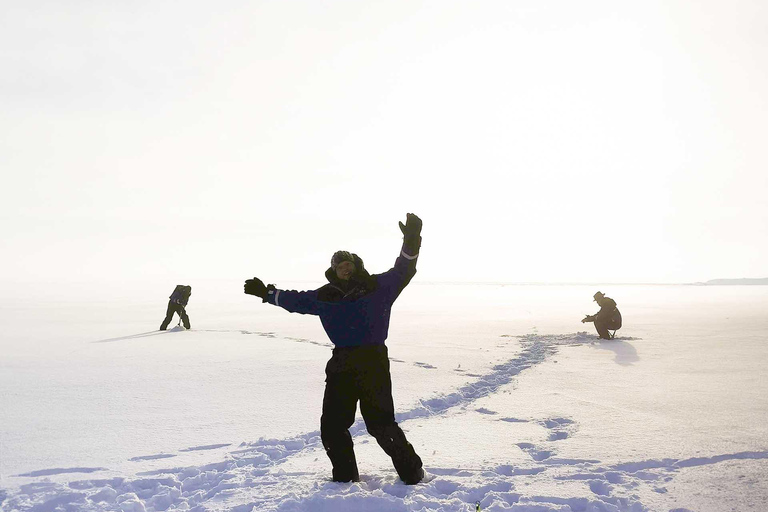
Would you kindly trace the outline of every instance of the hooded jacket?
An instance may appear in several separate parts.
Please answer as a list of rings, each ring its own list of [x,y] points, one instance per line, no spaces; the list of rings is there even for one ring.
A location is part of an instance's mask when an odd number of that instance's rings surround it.
[[[269,291],[266,301],[293,313],[308,314],[319,316],[325,331],[336,347],[351,347],[369,345],[383,345],[387,337],[392,304],[415,275],[418,254],[412,255],[408,253],[405,244],[392,269],[380,274],[371,275],[365,270],[361,259],[355,255],[356,273],[347,284],[338,279],[334,271],[330,268],[325,272],[329,283],[314,291],[300,291],[275,289]]]
[[[594,315],[594,321],[606,324],[608,325],[610,329],[617,329],[621,327],[622,323],[622,318],[615,301],[608,297],[604,297],[602,302],[600,311]]]
[[[177,285],[169,298],[171,302],[178,304],[185,307],[188,303],[189,298],[191,294],[191,286],[185,285]]]

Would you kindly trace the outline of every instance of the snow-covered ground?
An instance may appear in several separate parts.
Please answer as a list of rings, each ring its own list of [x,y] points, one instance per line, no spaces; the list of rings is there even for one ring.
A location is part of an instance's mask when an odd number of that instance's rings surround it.
[[[768,286],[549,286],[437,285],[418,283],[418,277],[395,304],[389,340],[397,418],[423,460],[431,480],[413,487],[401,484],[387,458],[359,420],[353,429],[362,481],[343,485],[330,482],[330,465],[322,449],[318,431],[325,365],[331,347],[316,318],[290,314],[242,294],[242,282],[190,282],[194,291],[188,308],[193,330],[157,331],[174,284],[5,286],[0,308],[0,506],[3,511],[109,510],[360,511],[475,511],[478,503],[482,511],[755,511],[768,509]],[[590,297],[598,288],[617,301],[626,321],[616,340],[601,342],[580,318],[598,310]],[[277,283],[292,288],[317,287],[318,283]]]

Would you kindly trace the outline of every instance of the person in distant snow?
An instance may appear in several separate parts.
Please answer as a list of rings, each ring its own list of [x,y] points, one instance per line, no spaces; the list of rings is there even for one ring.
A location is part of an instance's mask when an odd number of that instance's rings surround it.
[[[332,465],[332,479],[337,482],[360,481],[350,428],[354,422],[358,400],[367,430],[390,457],[401,480],[408,485],[416,484],[424,478],[422,461],[395,420],[388,350],[385,341],[387,337],[392,305],[416,273],[416,264],[420,246],[422,221],[415,215],[409,213],[405,224],[399,223],[404,239],[401,252],[393,268],[381,274],[369,275],[360,256],[346,251],[338,251],[331,257],[331,267],[324,273],[329,283],[314,291],[281,290],[272,285],[267,286],[258,278],[248,279],[244,286],[244,293],[261,297],[263,301],[296,313],[318,315],[328,336],[335,346],[326,367],[326,384],[321,415],[321,440]]]
[[[582,323],[589,322],[594,322],[598,334],[601,339],[613,339],[616,330],[620,329],[622,325],[622,317],[615,301],[610,298],[605,296],[602,292],[598,291],[593,296],[595,302],[597,302],[601,309],[595,315],[587,315],[582,321]],[[615,331],[613,335],[608,332],[611,330]]]
[[[190,329],[190,321],[185,309],[191,294],[191,286],[185,285],[177,285],[169,298],[166,316],[160,327],[161,331],[166,330],[173,317],[174,313],[177,313],[180,317],[186,329]]]

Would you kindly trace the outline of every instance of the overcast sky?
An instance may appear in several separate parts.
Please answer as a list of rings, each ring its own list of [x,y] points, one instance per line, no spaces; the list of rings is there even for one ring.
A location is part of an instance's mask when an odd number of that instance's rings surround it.
[[[768,4],[763,0],[545,1],[279,1],[179,2],[138,0],[126,2],[12,0],[0,3],[0,225],[3,234],[0,279],[147,279],[189,283],[206,277],[262,277],[265,281],[321,279],[332,253],[340,248],[359,253],[372,273],[388,269],[398,254],[401,236],[396,223],[412,211],[424,219],[419,281],[586,282],[692,282],[718,277],[768,277]]]

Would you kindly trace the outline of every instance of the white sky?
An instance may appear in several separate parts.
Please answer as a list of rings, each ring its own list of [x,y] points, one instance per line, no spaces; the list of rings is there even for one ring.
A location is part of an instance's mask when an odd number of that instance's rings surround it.
[[[768,165],[768,4],[764,0],[619,2],[613,1],[349,1],[113,2],[20,0],[0,3],[0,226],[3,234],[0,279],[102,279],[112,276],[191,283],[202,277],[262,277],[265,281],[321,279],[333,251],[344,248],[361,254],[371,272],[389,269],[400,248],[397,222],[413,211],[425,220],[419,280],[534,282],[691,282],[718,277],[768,277]]]

